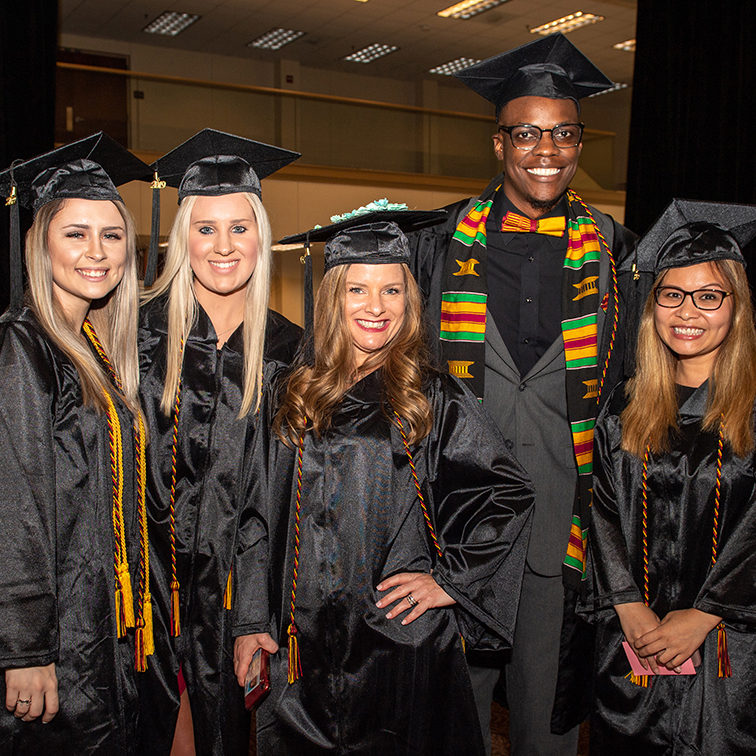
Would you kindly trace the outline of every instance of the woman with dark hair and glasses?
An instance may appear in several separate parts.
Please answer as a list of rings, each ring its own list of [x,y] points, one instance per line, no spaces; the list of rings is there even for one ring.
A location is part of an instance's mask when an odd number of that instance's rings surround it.
[[[638,245],[640,269],[653,271],[655,280],[641,319],[635,376],[616,391],[596,427],[597,455],[589,542],[594,582],[592,604],[597,627],[595,701],[590,750],[596,754],[700,754],[728,756],[756,753],[756,726],[751,712],[756,691],[756,486],[754,463],[754,401],[756,397],[756,336],[753,311],[741,248],[756,232],[756,207],[675,201]]]
[[[254,653],[261,647],[271,654],[271,693],[257,712],[258,752],[302,756],[306,754],[483,754],[483,746],[463,644],[496,651],[511,644],[529,534],[533,495],[529,481],[476,399],[457,379],[432,369],[427,360],[420,292],[408,268],[409,246],[401,229],[418,221],[417,212],[375,213],[310,233],[311,240],[329,239],[325,249],[326,271],[314,307],[314,359],[301,359],[278,384],[280,403],[260,408],[270,416],[278,405],[268,449],[258,442],[253,463],[254,487],[242,514],[235,605],[236,673],[242,684]]]

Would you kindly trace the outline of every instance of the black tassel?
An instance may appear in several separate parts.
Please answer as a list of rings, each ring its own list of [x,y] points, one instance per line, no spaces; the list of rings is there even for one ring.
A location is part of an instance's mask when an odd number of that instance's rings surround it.
[[[151,185],[153,191],[152,200],[152,210],[150,242],[144,280],[144,287],[149,288],[154,283],[157,272],[158,255],[160,222],[160,190],[166,187],[166,182],[159,179],[157,171],[155,174],[154,179]]]
[[[314,310],[313,277],[312,257],[310,251],[309,231],[308,230],[305,242],[305,251],[300,260],[305,265],[304,300],[304,314],[305,318],[304,337],[303,342],[305,346],[305,358],[307,363],[311,365],[314,364]]]
[[[12,186],[11,193],[6,200],[6,206],[10,206],[10,312],[19,312],[23,306],[23,262],[21,249],[19,207],[16,182],[11,169],[11,176]]]

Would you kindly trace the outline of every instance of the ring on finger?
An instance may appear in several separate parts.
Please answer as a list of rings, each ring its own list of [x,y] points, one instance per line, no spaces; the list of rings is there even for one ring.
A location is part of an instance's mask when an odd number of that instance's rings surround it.
[[[21,704],[26,705],[30,705],[31,701],[31,699],[19,699],[21,698],[17,699],[16,705]]]
[[[412,607],[416,606],[419,602],[413,597],[411,593],[409,594],[408,594],[406,598],[409,605]]]

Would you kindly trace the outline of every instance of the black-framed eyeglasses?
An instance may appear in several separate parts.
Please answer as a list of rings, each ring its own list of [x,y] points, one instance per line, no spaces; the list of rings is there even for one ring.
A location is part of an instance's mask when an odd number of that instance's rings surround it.
[[[682,305],[686,296],[690,296],[695,307],[704,311],[711,311],[718,310],[726,298],[733,293],[715,289],[703,289],[692,291],[686,291],[674,286],[659,286],[654,291],[655,303],[664,308],[676,308]]]
[[[550,133],[553,143],[560,149],[574,148],[580,144],[585,126],[583,123],[568,123],[558,125],[550,129],[543,129],[537,126],[528,124],[522,124],[510,127],[499,125],[497,130],[508,133],[513,146],[520,150],[532,150],[539,144],[544,133]]]

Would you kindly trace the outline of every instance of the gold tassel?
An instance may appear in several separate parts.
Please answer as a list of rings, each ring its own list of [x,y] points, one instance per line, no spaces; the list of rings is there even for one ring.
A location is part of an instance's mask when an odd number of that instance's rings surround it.
[[[153,612],[151,600],[151,594],[147,592],[144,598],[144,609],[143,607],[144,620],[145,656],[151,655],[155,652],[153,622]]]
[[[135,668],[137,672],[145,672],[147,669],[147,665],[145,649],[145,641],[144,622],[141,618],[138,622],[135,637]]]
[[[131,628],[135,627],[135,620],[133,600],[133,594],[128,563],[123,561],[118,568],[118,578],[122,593],[122,602],[124,622],[127,628]]]
[[[233,568],[231,568],[228,575],[227,583],[224,595],[223,603],[224,609],[228,610],[232,610],[232,580]]]
[[[115,608],[117,631],[117,636],[119,639],[125,637],[126,633],[126,627],[122,609],[122,592],[120,587],[117,587],[115,593]]]
[[[629,679],[632,684],[645,688],[648,688],[650,685],[650,676],[648,675],[636,676],[632,671],[625,676],[625,679]]]
[[[732,676],[732,670],[728,651],[726,633],[724,623],[720,622],[718,626],[717,649],[718,647],[718,676],[721,678],[727,678]]]
[[[173,581],[171,584],[171,633],[174,638],[180,636],[181,631],[179,611],[179,585],[178,581]]]
[[[460,632],[460,637],[462,648],[463,654],[466,653],[466,645],[465,640],[462,634]]]
[[[293,622],[288,627],[288,683],[291,684],[302,676],[301,662],[299,652],[298,641],[296,636],[297,632]]]

